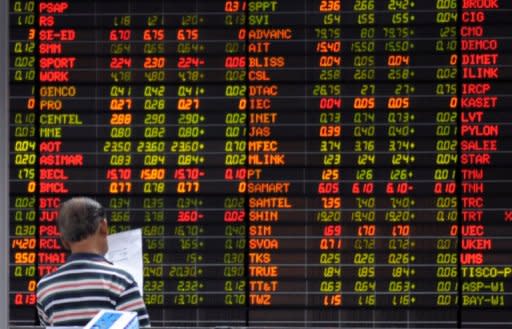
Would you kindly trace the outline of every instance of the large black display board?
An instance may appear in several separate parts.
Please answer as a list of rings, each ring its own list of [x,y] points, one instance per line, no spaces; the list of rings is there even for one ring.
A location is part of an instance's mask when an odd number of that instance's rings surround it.
[[[472,327],[510,327],[512,257],[511,147],[511,4],[506,1],[405,0],[153,1],[40,1],[10,0],[10,97],[10,324],[37,324],[34,293],[37,280],[65,261],[66,253],[59,247],[55,220],[59,203],[74,195],[93,196],[108,208],[112,233],[141,227],[144,235],[144,295],[154,326],[243,325],[255,326]]]

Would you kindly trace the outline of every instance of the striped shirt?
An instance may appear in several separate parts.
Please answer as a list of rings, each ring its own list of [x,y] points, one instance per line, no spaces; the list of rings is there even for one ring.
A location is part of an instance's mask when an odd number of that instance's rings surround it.
[[[69,255],[67,262],[52,273],[48,274],[41,279],[37,286],[37,308],[40,321],[42,326],[84,326],[102,309],[137,312],[140,327],[149,327],[149,316],[137,285],[132,276],[127,272],[117,268],[100,255],[81,253]]]

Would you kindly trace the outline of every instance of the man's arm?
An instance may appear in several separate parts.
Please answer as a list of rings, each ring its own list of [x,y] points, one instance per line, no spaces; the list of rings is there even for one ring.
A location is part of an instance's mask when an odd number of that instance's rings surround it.
[[[121,294],[115,309],[119,311],[135,312],[138,314],[139,326],[142,327],[149,327],[150,325],[149,316],[143,299],[141,295],[138,286],[135,281]]]
[[[40,325],[44,327],[46,327],[50,325],[48,318],[41,304],[38,302],[36,305],[39,319],[40,321]]]

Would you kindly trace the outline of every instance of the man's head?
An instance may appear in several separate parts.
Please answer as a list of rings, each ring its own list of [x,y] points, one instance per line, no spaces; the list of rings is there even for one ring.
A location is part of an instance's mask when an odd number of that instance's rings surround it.
[[[73,252],[88,252],[104,254],[108,251],[108,246],[106,238],[108,233],[108,227],[104,208],[96,201],[90,198],[82,197],[75,197],[61,204],[57,223],[63,244]]]

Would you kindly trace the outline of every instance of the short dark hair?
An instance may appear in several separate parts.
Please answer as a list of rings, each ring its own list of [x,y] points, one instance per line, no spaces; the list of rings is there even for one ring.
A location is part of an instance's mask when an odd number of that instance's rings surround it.
[[[105,211],[101,204],[95,200],[87,197],[75,197],[61,204],[59,211],[59,215],[57,219],[57,223],[61,237],[64,241],[77,242],[83,240],[96,232],[98,228],[100,221],[105,218]]]

